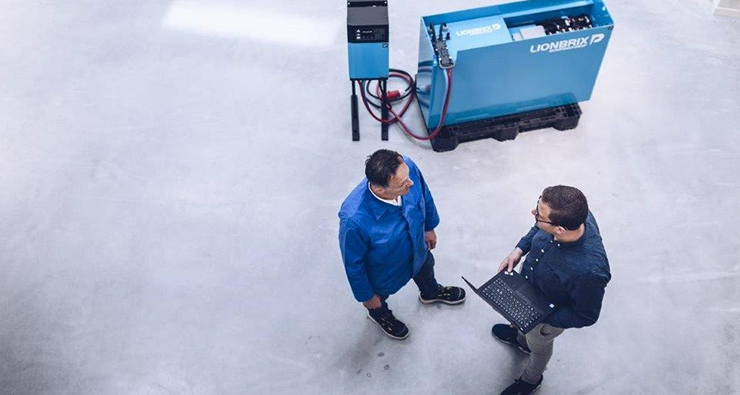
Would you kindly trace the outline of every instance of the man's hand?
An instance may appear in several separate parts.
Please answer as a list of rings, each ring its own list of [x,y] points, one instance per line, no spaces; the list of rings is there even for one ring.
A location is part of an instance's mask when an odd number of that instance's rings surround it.
[[[510,273],[517,265],[523,256],[523,252],[524,251],[517,247],[504,259],[499,267],[497,272],[502,272],[500,271],[505,270]]]
[[[425,240],[428,250],[431,250],[435,248],[437,243],[437,238],[436,234],[434,230],[430,230],[425,232]]]
[[[368,309],[373,309],[380,308],[382,305],[381,301],[378,295],[374,295],[372,296],[374,297],[367,301],[363,302],[363,305]]]

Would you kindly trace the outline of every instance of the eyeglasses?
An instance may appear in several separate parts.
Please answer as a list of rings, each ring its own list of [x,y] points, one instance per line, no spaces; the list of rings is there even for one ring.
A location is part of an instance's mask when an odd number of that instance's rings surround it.
[[[540,222],[552,225],[553,226],[559,226],[555,224],[554,223],[542,220],[539,213],[539,210],[538,210],[541,198],[541,196],[540,196],[537,201],[537,203],[534,211],[536,222]]]

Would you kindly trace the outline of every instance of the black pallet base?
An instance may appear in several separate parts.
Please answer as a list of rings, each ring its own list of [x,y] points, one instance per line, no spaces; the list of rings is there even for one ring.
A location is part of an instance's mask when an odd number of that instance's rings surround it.
[[[493,138],[499,141],[514,140],[519,133],[551,127],[562,131],[576,128],[582,113],[578,103],[503,116],[482,120],[445,126],[435,138],[431,140],[433,151],[441,152],[454,150],[460,143],[489,138]],[[429,134],[434,130],[428,130]]]

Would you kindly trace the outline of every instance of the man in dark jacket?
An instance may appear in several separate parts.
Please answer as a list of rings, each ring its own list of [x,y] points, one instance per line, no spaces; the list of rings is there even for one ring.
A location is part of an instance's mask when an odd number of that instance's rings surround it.
[[[435,248],[437,240],[435,229],[440,220],[432,196],[420,170],[411,159],[389,150],[378,150],[369,157],[365,164],[365,177],[344,201],[339,213],[340,222],[339,243],[347,277],[355,299],[368,309],[368,318],[374,322],[390,337],[401,340],[407,338],[409,331],[405,324],[396,318],[386,304],[386,298],[396,292],[413,278],[420,290],[419,299],[421,303],[460,304],[466,299],[463,288],[442,286],[437,283],[433,269],[435,261],[430,250]]]
[[[495,324],[492,329],[493,336],[502,342],[516,346],[521,351],[530,355],[528,363],[521,377],[505,390],[502,395],[528,395],[539,387],[543,379],[542,375],[552,355],[554,339],[569,328],[578,328],[593,325],[598,319],[606,286],[611,277],[608,261],[596,220],[589,210],[586,198],[580,190],[567,186],[553,186],[545,189],[531,213],[535,218],[536,224],[519,242],[514,250],[501,263],[499,270],[512,271],[526,253],[527,257],[520,272],[526,280],[556,304],[556,310],[541,323],[525,335],[512,326],[505,324]]]

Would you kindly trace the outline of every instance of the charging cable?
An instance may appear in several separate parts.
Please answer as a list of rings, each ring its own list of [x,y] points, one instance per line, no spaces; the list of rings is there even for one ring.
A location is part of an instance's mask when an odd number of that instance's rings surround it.
[[[369,83],[366,81],[360,81],[360,90],[363,103],[370,115],[377,121],[382,123],[391,124],[398,122],[402,130],[411,137],[423,141],[427,141],[435,138],[443,129],[447,114],[449,105],[452,86],[452,73],[450,68],[444,68],[445,83],[446,87],[442,111],[439,122],[434,131],[427,136],[419,136],[412,132],[402,119],[402,117],[409,107],[415,97],[415,82],[408,73],[402,70],[394,69],[390,69],[389,77],[398,78],[403,79],[409,85],[403,94],[397,91],[393,91],[387,94],[387,108],[393,117],[384,121],[371,110],[370,105],[376,108],[382,107],[366,98],[369,95],[376,99],[381,100],[382,104],[380,85],[376,86],[376,95],[371,94],[369,88]],[[405,99],[408,98],[404,106],[401,111],[397,113],[393,110],[392,103]]]

